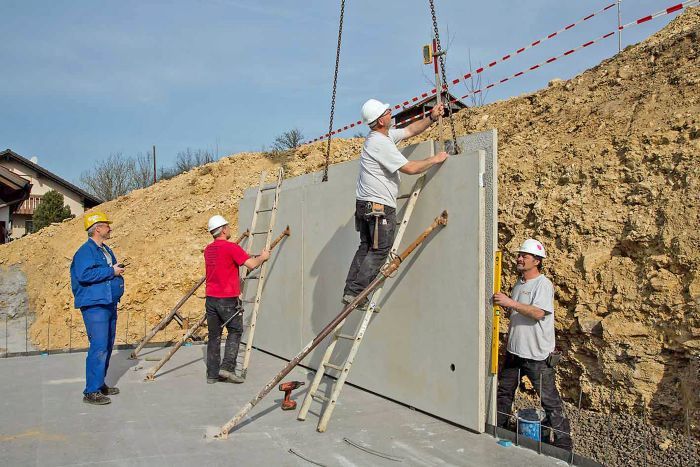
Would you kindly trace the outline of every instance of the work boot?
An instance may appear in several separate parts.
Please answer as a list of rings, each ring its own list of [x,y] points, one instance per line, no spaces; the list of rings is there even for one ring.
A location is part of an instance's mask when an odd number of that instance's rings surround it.
[[[346,305],[348,305],[356,299],[356,295],[345,294],[342,299],[342,303]],[[362,310],[366,310],[368,308],[369,304],[369,300],[370,299],[366,298],[364,300],[359,303],[356,307],[356,309]]]
[[[108,387],[106,384],[101,387],[100,392],[101,394],[105,396],[116,395],[120,393],[120,390],[116,387]]]
[[[235,372],[225,370],[221,369],[219,373],[220,380],[224,382],[238,384],[244,383],[245,379],[239,376],[235,375]]]
[[[213,384],[218,382],[221,380],[218,378],[211,378],[207,377],[206,380],[207,384]]]
[[[111,403],[110,398],[102,394],[100,391],[84,394],[83,402],[94,405],[106,405]]]

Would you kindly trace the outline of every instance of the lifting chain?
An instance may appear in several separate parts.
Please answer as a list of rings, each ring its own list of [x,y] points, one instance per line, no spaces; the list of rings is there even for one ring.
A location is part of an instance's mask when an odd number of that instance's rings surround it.
[[[437,21],[436,10],[435,11],[434,0],[429,0],[429,4],[431,12],[435,39],[437,48],[435,52],[438,55],[440,64],[442,79],[442,88],[444,89],[437,90],[438,83],[436,83],[436,92],[445,93],[445,99],[447,102],[448,117],[451,129],[453,144],[453,150],[455,154],[459,152],[459,149],[457,145],[457,138],[456,131],[452,115],[452,108],[448,88],[444,55],[442,52]]]
[[[324,172],[322,180],[324,182],[328,181],[328,173],[330,157],[332,133],[333,129],[333,123],[336,97],[336,93],[341,47],[343,23],[344,16],[345,0],[341,0],[340,14],[338,35],[335,66],[333,84],[331,106],[329,124],[328,137],[326,150]]]

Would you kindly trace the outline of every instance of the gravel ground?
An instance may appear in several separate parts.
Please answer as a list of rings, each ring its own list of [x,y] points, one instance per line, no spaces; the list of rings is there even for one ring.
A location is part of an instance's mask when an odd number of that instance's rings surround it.
[[[574,405],[565,403],[567,415],[570,419],[575,452],[611,467],[624,466],[700,466],[700,440],[691,438],[678,431],[661,428],[647,423],[640,417],[627,414],[605,414],[584,409],[580,410]],[[540,405],[537,398],[519,391],[514,404],[514,410]]]

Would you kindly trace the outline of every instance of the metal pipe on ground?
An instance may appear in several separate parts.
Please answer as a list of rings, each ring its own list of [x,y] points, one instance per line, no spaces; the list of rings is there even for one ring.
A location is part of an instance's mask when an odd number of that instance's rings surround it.
[[[448,218],[447,211],[443,211],[423,233],[399,255],[395,258],[382,269],[376,279],[371,283],[349,304],[310,342],[275,376],[230,420],[223,426],[215,438],[226,439],[231,430],[236,427],[257,404],[316,347],[367,297],[389,277],[397,271],[404,260],[434,231],[439,227],[447,226]]]

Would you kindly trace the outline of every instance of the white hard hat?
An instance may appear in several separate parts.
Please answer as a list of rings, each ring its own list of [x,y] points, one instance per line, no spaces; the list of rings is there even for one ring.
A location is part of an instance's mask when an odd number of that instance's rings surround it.
[[[390,105],[381,102],[375,99],[369,99],[363,104],[362,109],[362,120],[366,123],[371,123],[378,119],[385,111],[391,107]]]
[[[546,258],[546,252],[543,245],[538,241],[534,239],[526,239],[521,245],[517,251],[531,254],[542,258]]]
[[[211,232],[218,228],[228,224],[228,222],[223,216],[219,215],[214,215],[209,219],[208,224],[208,231]]]

